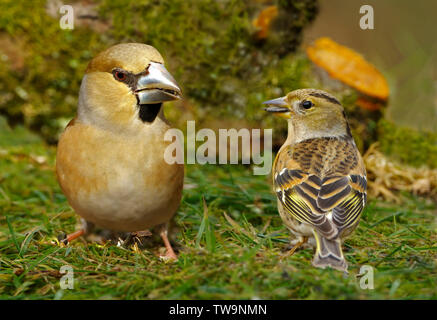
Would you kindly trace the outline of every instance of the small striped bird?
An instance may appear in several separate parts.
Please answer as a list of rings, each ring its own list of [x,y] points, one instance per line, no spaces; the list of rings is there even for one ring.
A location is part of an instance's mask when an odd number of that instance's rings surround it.
[[[295,236],[294,246],[288,254],[293,254],[296,249],[306,243],[316,248],[313,265],[322,268],[328,267],[347,272],[347,264],[341,248],[342,240],[356,228],[366,202],[366,170],[361,156],[352,137],[343,108],[338,100],[330,94],[320,90],[310,89],[301,89],[290,92],[286,96],[265,102],[269,106],[264,109],[288,120],[288,137],[278,153],[273,166],[273,180],[274,190],[278,198],[278,211],[284,223]]]

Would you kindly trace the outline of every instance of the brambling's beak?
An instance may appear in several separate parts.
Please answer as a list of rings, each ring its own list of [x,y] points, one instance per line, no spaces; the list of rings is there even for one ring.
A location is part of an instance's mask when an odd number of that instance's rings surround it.
[[[138,79],[137,86],[135,91],[140,105],[147,104],[155,104],[167,101],[176,100],[181,98],[181,90],[173,77],[161,63],[151,62],[147,70],[147,74],[143,75]]]
[[[268,112],[275,113],[279,116],[286,118],[290,118],[290,110],[286,101],[286,96],[278,98],[271,100],[269,100],[262,103],[267,105],[269,106],[263,109]]]

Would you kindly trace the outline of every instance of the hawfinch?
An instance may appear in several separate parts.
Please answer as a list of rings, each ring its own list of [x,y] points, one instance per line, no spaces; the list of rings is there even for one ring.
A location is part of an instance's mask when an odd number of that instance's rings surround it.
[[[169,164],[164,158],[164,153],[170,142],[164,140],[164,135],[170,127],[163,113],[162,103],[181,98],[181,91],[174,79],[164,66],[163,58],[155,48],[141,43],[127,43],[113,46],[97,55],[88,65],[80,87],[77,115],[67,126],[60,138],[57,151],[56,170],[59,183],[71,206],[85,221],[103,228],[116,231],[133,232],[143,231],[157,226],[166,248],[168,258],[176,258],[167,236],[168,223],[177,210],[181,200],[184,174],[183,164]],[[67,236],[66,243],[85,233],[85,228]]]
[[[265,102],[269,106],[264,109],[288,120],[288,137],[278,153],[273,165],[273,186],[278,199],[278,211],[284,223],[296,238],[291,254],[300,246],[306,242],[316,248],[313,265],[322,268],[328,267],[347,272],[347,264],[341,248],[342,240],[356,228],[366,202],[366,170],[361,156],[353,139],[343,108],[338,100],[330,94],[320,90],[310,89],[301,89],[290,92],[286,96]]]

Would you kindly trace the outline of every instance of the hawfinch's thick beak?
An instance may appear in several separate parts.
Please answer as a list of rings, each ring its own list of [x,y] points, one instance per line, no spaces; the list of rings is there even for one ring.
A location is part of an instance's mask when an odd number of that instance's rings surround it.
[[[290,112],[290,110],[288,107],[288,105],[285,99],[287,97],[282,97],[264,102],[262,103],[269,106],[263,110],[274,113],[283,113]]]
[[[181,98],[181,90],[172,76],[161,63],[151,62],[147,70],[148,73],[138,79],[137,86],[135,92],[138,98],[140,104],[152,104],[161,103],[167,101],[176,100]]]

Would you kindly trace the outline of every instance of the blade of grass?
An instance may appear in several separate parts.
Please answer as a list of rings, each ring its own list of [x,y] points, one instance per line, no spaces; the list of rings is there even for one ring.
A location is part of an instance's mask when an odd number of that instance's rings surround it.
[[[205,212],[204,215],[202,219],[201,224],[200,224],[198,232],[196,236],[196,247],[199,248],[203,233],[205,232],[206,221],[205,216]],[[204,198],[203,199],[202,197],[203,201],[205,201]]]
[[[205,199],[203,198],[204,217],[205,223],[206,233],[205,231],[206,243],[207,248],[212,254],[215,250],[216,244],[216,240],[214,232],[213,226],[210,222],[208,212],[208,208]]]
[[[255,244],[258,243],[256,239],[254,238],[254,234],[252,234],[245,229],[241,226],[234,220],[224,212],[224,216],[227,221],[231,226],[234,233],[238,234],[242,234],[248,238],[251,242]]]
[[[377,267],[384,261],[393,255],[404,247],[405,243],[403,243],[397,247],[391,252],[377,263],[375,266],[376,267]]]
[[[370,225],[368,228],[372,228],[380,224],[381,223],[386,221],[389,220],[394,219],[392,218],[405,214],[402,212],[397,212],[389,216],[385,217]]]
[[[41,227],[35,227],[32,231],[27,234],[24,240],[21,245],[20,252],[19,251],[20,256],[23,256],[27,251],[29,244],[33,237],[35,233],[41,230]]]
[[[274,242],[289,243],[290,243],[290,240],[286,239],[276,238],[270,235],[258,234],[257,233],[257,237],[259,237],[265,239],[269,239]]]
[[[17,250],[18,251],[18,255],[22,258],[20,251],[20,247],[17,241],[14,230],[13,229],[12,225],[10,221],[10,217],[8,216],[6,216],[6,219],[8,226],[13,242],[14,243]]]
[[[430,242],[430,240],[422,235],[413,230],[408,226],[405,227],[412,233],[420,238],[424,239],[425,240],[427,241],[425,242]]]
[[[37,266],[44,261],[51,255],[54,254],[63,249],[62,247],[53,247],[51,248],[47,249],[48,253],[44,255],[41,259],[30,264],[27,270],[26,270],[27,272],[31,271]]]

